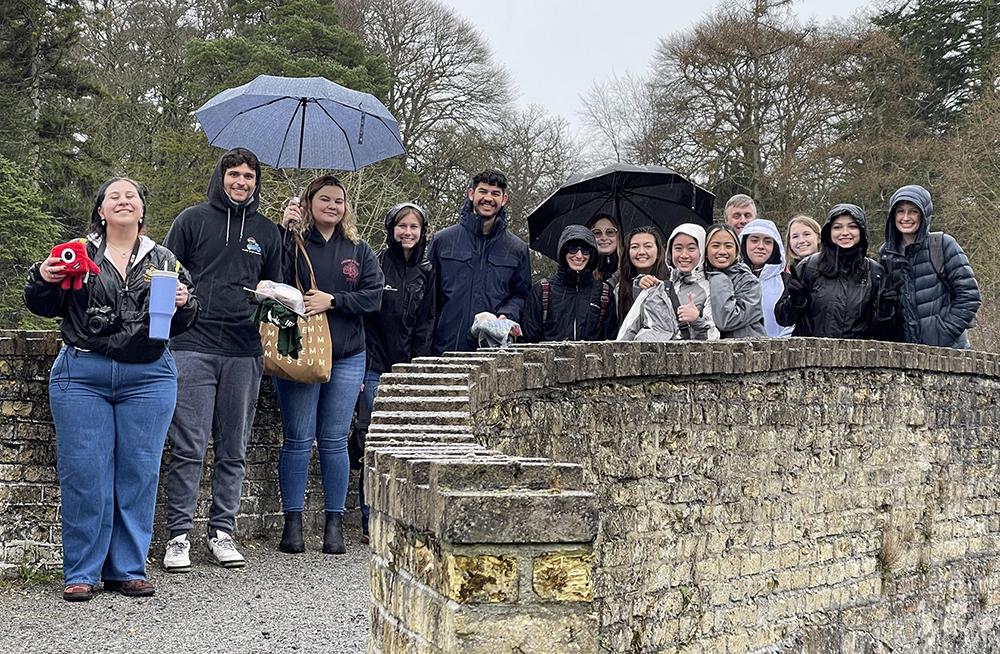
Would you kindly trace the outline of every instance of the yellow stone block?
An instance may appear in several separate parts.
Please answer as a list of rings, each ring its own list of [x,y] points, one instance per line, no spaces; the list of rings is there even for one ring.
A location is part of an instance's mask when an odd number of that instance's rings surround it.
[[[459,603],[470,602],[480,602],[499,603],[515,601],[517,597],[517,563],[513,557],[487,555],[471,556],[457,556],[447,555],[447,581],[446,586],[449,598]]]
[[[533,562],[533,590],[541,599],[560,601],[580,601],[593,602],[592,563],[592,555],[584,550],[570,551],[561,550],[544,554],[535,558]]]

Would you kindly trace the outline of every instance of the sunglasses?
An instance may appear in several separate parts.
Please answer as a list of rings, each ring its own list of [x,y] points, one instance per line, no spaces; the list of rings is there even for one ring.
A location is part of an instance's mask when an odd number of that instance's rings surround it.
[[[572,244],[567,247],[567,254],[574,254],[581,253],[585,255],[589,255],[593,253],[593,249],[589,246],[585,245],[578,245]]]
[[[618,232],[618,228],[611,227],[603,230],[599,229],[591,229],[592,233],[595,237],[599,237],[603,235],[609,237],[614,237]]]

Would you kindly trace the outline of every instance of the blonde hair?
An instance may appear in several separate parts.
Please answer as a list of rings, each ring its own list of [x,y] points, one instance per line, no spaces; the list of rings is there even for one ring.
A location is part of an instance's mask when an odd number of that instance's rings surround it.
[[[792,218],[789,222],[786,228],[785,247],[786,257],[790,263],[796,263],[800,260],[791,249],[790,238],[791,229],[796,224],[802,224],[813,230],[817,237],[817,248],[822,250],[821,235],[821,228],[817,221],[806,215],[800,214]]]
[[[311,201],[320,190],[327,186],[334,186],[340,188],[344,194],[344,214],[335,227],[335,232],[353,243],[357,243],[360,239],[357,228],[356,217],[349,202],[346,189],[339,179],[331,175],[324,175],[313,180],[307,187],[304,193],[300,204],[302,211],[302,219],[292,228],[296,233],[303,237],[311,231],[314,225],[314,221],[311,210]]]

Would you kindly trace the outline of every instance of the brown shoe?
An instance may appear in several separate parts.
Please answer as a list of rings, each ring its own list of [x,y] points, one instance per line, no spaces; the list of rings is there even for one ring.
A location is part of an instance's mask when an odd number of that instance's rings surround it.
[[[90,601],[93,597],[93,586],[87,584],[79,583],[65,586],[63,594],[63,599],[67,601]]]
[[[107,591],[116,591],[126,596],[139,597],[151,596],[155,593],[155,588],[149,581],[142,579],[134,579],[125,581],[107,580],[104,581],[104,589]]]

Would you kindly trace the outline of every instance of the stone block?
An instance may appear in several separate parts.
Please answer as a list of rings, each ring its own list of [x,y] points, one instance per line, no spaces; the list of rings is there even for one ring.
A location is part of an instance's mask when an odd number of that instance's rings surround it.
[[[593,602],[592,566],[593,558],[590,552],[583,550],[549,552],[534,558],[532,572],[532,589],[540,599],[563,602]]]
[[[447,594],[450,599],[459,603],[475,602],[502,603],[516,602],[518,597],[517,561],[515,557],[491,555],[464,556],[447,554],[447,575],[446,580]]]

